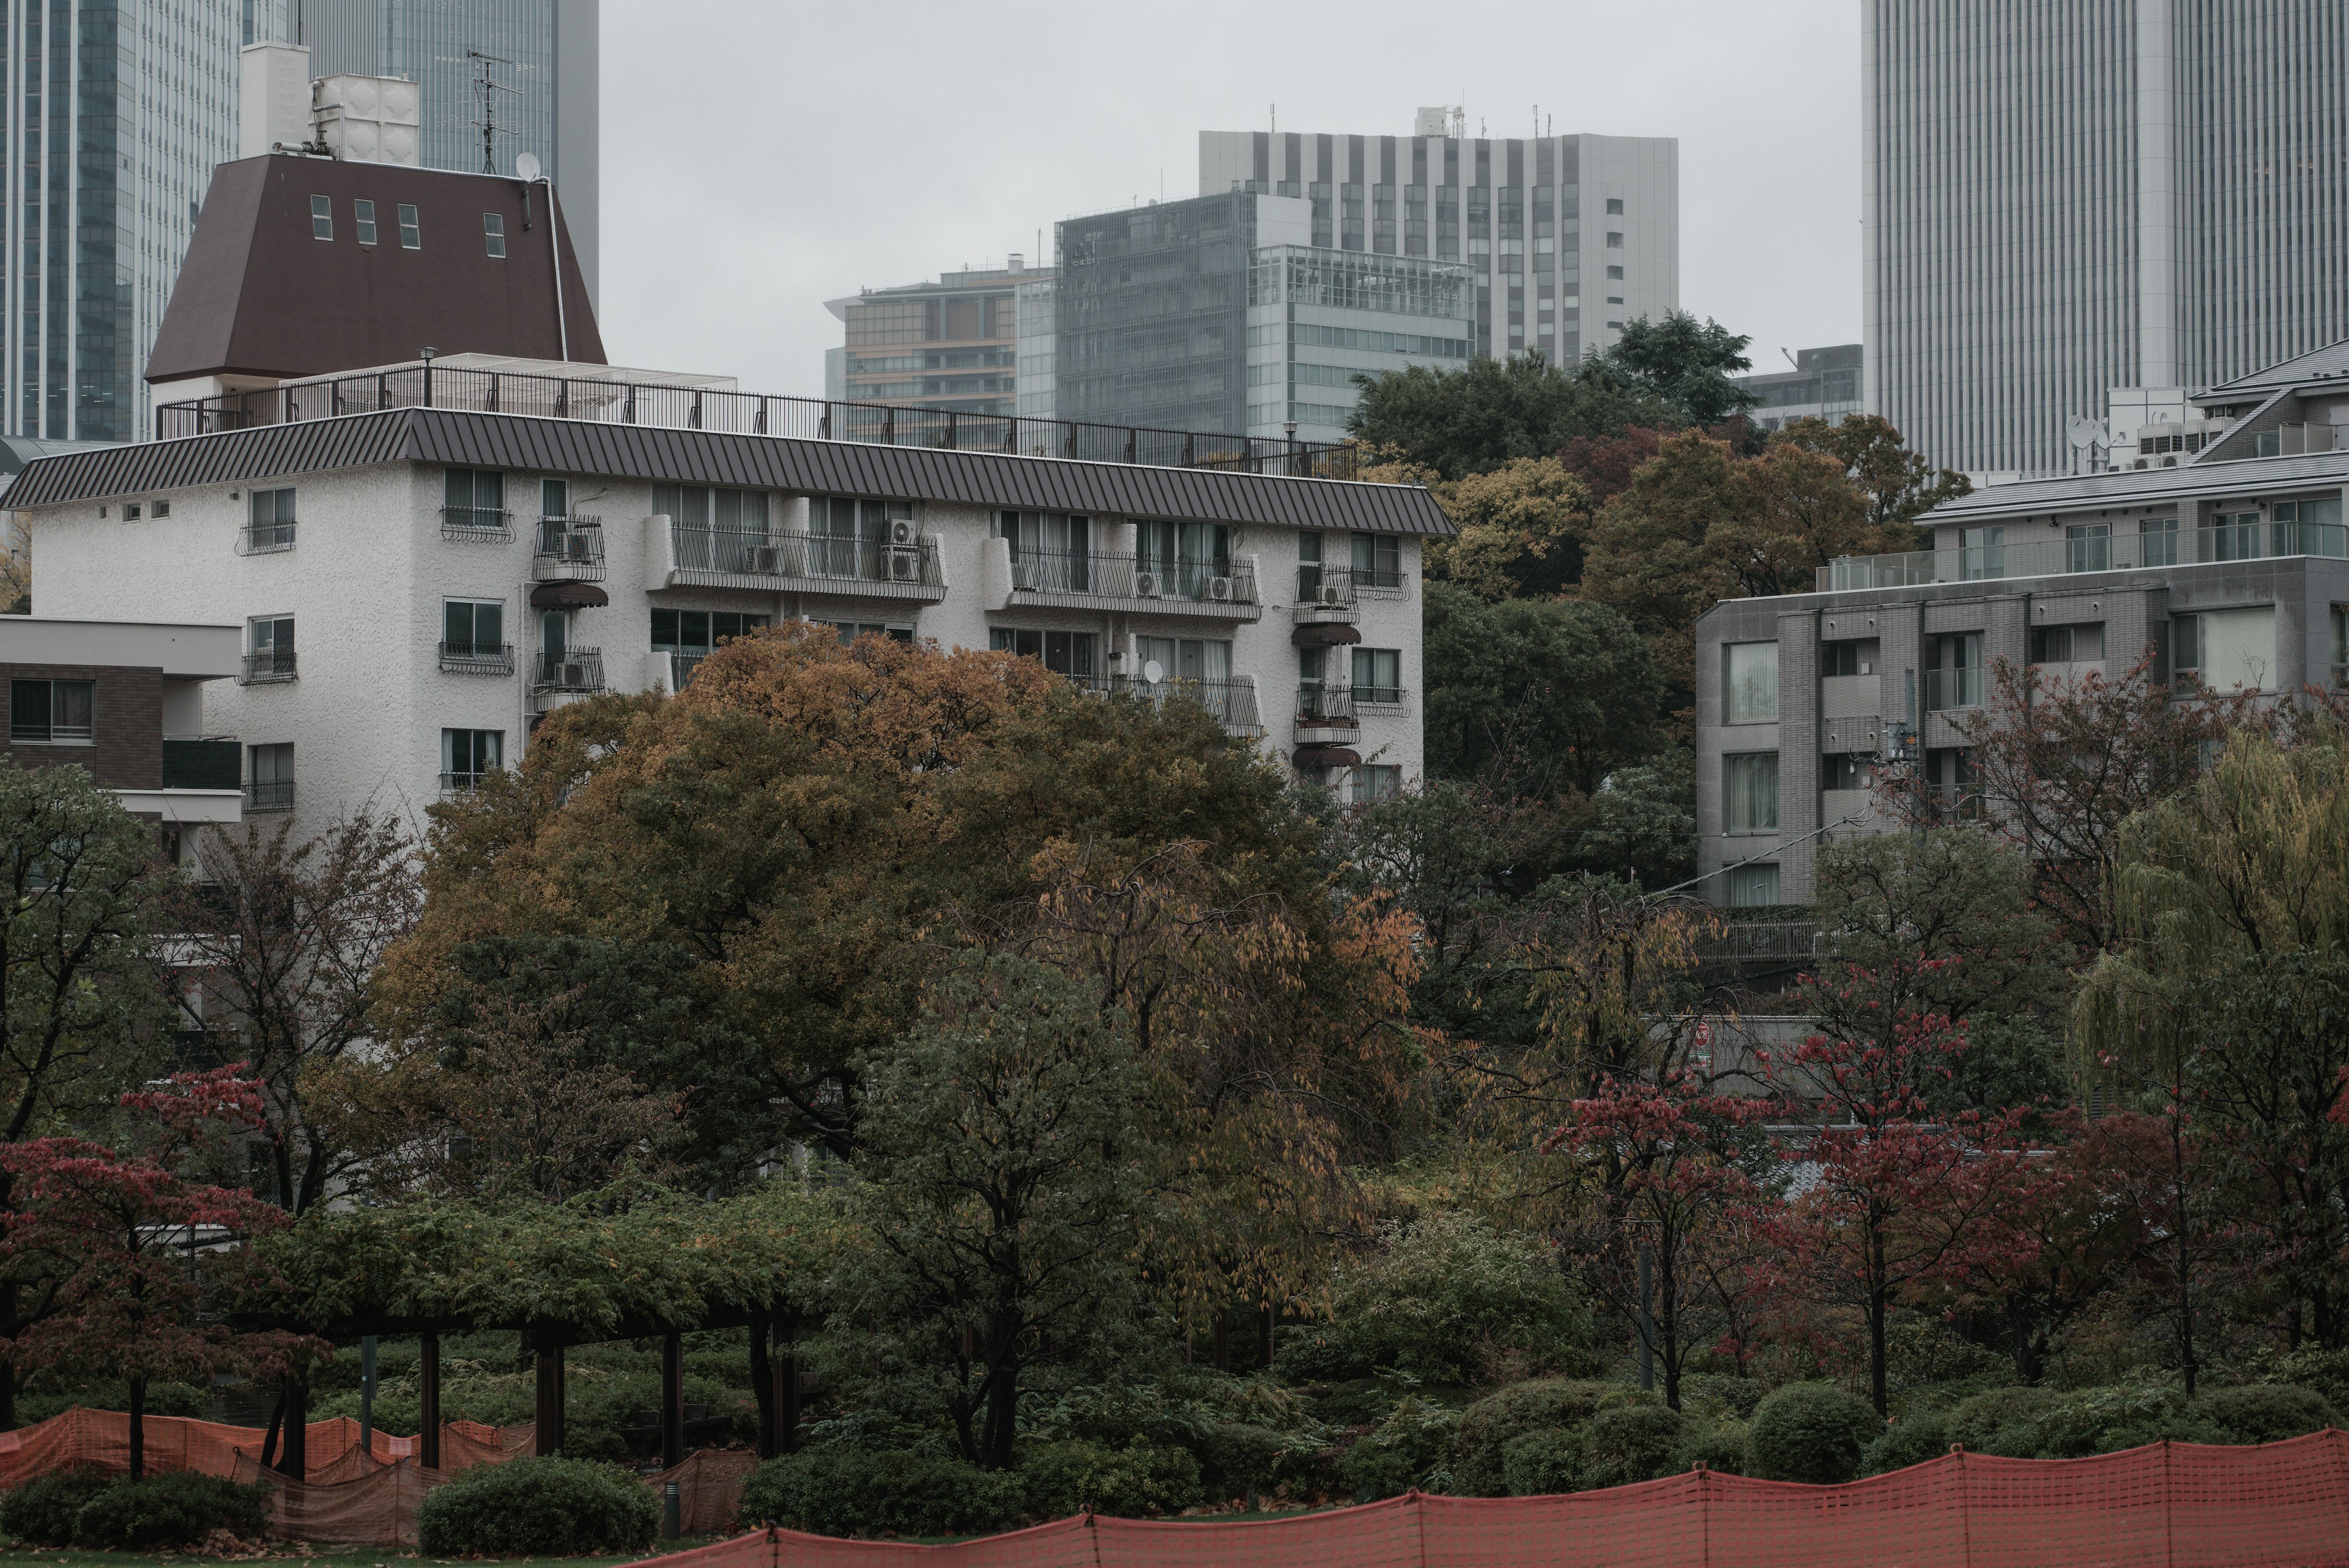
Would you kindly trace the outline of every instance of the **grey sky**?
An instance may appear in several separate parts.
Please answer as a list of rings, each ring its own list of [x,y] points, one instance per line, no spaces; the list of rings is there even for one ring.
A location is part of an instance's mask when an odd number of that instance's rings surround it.
[[[1021,253],[1047,261],[1057,218],[1195,192],[1197,131],[1264,128],[1272,104],[1284,130],[1406,135],[1417,106],[1465,102],[1471,134],[1530,135],[1536,104],[1555,132],[1676,136],[1681,140],[1682,296],[1684,307],[1753,336],[1756,369],[1784,368],[1777,349],[1857,340],[1860,322],[1858,10],[1853,0],[1548,3],[1287,5],[1207,0],[1174,6],[1023,0],[991,8],[923,0],[846,5],[764,0],[603,0],[603,329],[614,363],[736,375],[748,390],[820,396],[823,350],[842,341],[823,299]]]

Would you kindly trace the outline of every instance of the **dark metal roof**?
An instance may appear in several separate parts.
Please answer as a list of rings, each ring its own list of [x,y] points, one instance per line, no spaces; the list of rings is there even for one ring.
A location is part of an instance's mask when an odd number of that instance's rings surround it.
[[[1423,487],[718,432],[434,409],[407,409],[114,447],[36,460],[15,479],[0,506],[25,508],[399,462],[526,470],[570,474],[1173,519],[1441,535],[1455,531]]]

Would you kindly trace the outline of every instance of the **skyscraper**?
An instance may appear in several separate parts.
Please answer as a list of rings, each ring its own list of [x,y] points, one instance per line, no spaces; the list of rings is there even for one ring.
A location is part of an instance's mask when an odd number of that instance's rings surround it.
[[[531,152],[557,186],[591,297],[598,297],[599,157],[598,116],[599,0],[301,0],[294,41],[308,45],[315,76],[346,73],[409,78],[421,87],[421,163],[431,168],[507,173],[520,152]]]
[[[2220,7],[2178,0],[1946,0],[1930,5],[1869,0],[1864,28],[1867,400],[1934,462],[1969,471],[2069,472],[2068,417],[2103,415],[2111,389],[2204,387],[2349,336],[2349,14],[2334,0],[2251,0]]]
[[[241,46],[283,34],[287,0],[179,0],[170,7],[138,5],[129,0],[15,5],[0,29],[5,112],[5,210],[0,281],[6,294],[0,337],[9,378],[1,421],[6,434],[57,440],[129,441],[150,429],[150,401],[140,376],[214,164],[235,156]]]

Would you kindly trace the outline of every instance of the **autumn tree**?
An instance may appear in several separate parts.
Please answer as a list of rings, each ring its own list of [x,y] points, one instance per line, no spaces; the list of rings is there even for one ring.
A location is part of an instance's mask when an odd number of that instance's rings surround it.
[[[1933,467],[1924,457],[1909,450],[1899,431],[1879,415],[1850,415],[1833,424],[1816,417],[1792,421],[1770,437],[1772,446],[1792,447],[1826,455],[1841,463],[1850,484],[1867,500],[1869,525],[1879,533],[1878,546],[1888,550],[1930,548],[1930,539],[1913,524],[1937,505],[1971,493],[1971,484],[1961,472]]]
[[[1454,538],[1430,540],[1424,553],[1426,576],[1455,583],[1486,600],[1547,597],[1578,582],[1592,507],[1588,489],[1558,462],[1549,458],[1518,458],[1495,470],[1434,484],[1430,493],[1459,532]]]

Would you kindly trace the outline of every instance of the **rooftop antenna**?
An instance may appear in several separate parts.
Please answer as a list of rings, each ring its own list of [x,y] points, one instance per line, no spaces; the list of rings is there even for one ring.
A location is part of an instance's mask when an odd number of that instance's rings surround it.
[[[1787,360],[1790,366],[1797,370],[1801,368],[1799,363],[1790,350],[1782,346],[1781,353]]]
[[[498,66],[512,67],[513,61],[503,57],[490,56],[481,51],[469,49],[465,57],[470,65],[477,61],[480,73],[472,84],[481,95],[484,163],[482,172],[494,174],[496,171],[494,153],[494,106],[498,93],[521,94],[522,89],[497,83],[494,79],[494,67]]]
[[[1269,133],[1278,136],[1277,122],[1277,103],[1268,104],[1269,117]]]

